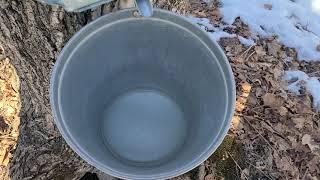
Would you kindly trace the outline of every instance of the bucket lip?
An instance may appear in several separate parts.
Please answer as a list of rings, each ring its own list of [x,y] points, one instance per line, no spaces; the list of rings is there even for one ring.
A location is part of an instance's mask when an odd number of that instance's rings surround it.
[[[75,52],[73,48],[78,46],[77,44],[86,39],[82,34],[85,33],[92,35],[96,29],[91,28],[99,21],[120,15],[120,18],[112,18],[116,21],[121,21],[121,15],[126,14],[132,14],[136,9],[126,9],[100,17],[92,22],[91,22],[77,32],[68,42],[59,54],[58,59],[54,66],[50,80],[50,103],[55,123],[69,146],[82,158],[87,162],[102,171],[113,176],[124,179],[166,179],[175,177],[183,174],[193,169],[198,166],[208,158],[209,158],[222,142],[230,127],[232,117],[235,109],[236,93],[235,81],[231,67],[226,56],[218,43],[211,39],[207,33],[196,24],[190,21],[185,17],[173,13],[165,10],[158,9],[154,9],[155,15],[158,13],[171,16],[170,19],[174,18],[188,24],[189,27],[185,27],[180,24],[178,24],[174,21],[165,20],[158,17],[150,17],[157,19],[173,23],[178,26],[180,26],[195,36],[199,37],[199,39],[210,51],[213,57],[217,60],[220,70],[223,75],[226,89],[229,89],[231,93],[226,93],[227,101],[225,109],[224,120],[217,137],[213,139],[212,143],[191,161],[178,168],[167,172],[150,175],[142,175],[122,172],[111,168],[107,165],[103,164],[88,154],[73,138],[69,132],[62,114],[61,114],[59,98],[59,92],[62,74],[66,66],[68,58]],[[201,33],[202,38],[198,36],[188,28],[191,27]],[[217,58],[210,47],[216,47],[220,58]],[[221,63],[224,63],[225,71],[222,71],[221,67]],[[100,28],[106,26],[106,24],[99,27]],[[205,38],[206,42],[203,42]]]

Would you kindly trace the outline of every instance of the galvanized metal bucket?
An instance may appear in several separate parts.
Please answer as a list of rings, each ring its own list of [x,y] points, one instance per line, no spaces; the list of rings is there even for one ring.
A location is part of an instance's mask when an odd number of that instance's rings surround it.
[[[166,179],[180,175],[194,168],[207,159],[219,146],[228,131],[235,104],[235,85],[232,72],[227,59],[217,43],[211,40],[209,36],[196,25],[190,22],[185,18],[166,11],[155,9],[152,17],[138,17],[135,9],[129,9],[103,16],[81,29],[68,43],[62,51],[55,65],[52,75],[50,91],[51,105],[56,123],[62,135],[73,150],[89,163],[104,172],[113,176],[126,179]]]
[[[89,9],[94,8],[100,5],[111,2],[113,0],[37,0],[40,2],[51,5],[58,5],[63,7],[66,11],[75,12],[79,12],[84,11]],[[141,15],[146,17],[151,16],[152,16],[153,11],[152,0],[136,0],[134,1],[137,8],[137,9]]]

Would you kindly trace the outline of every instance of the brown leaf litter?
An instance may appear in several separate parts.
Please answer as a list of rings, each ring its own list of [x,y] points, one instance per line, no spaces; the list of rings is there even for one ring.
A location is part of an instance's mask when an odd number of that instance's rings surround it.
[[[320,156],[320,151],[319,147],[320,141],[319,114],[312,109],[312,99],[306,92],[300,96],[295,96],[285,90],[286,83],[281,80],[284,70],[293,68],[297,61],[285,62],[288,57],[296,60],[296,53],[292,53],[292,49],[282,46],[275,38],[259,39],[254,47],[246,47],[240,44],[238,38],[222,38],[220,44],[224,49],[228,55],[236,79],[237,89],[237,104],[235,118],[241,126],[231,128],[230,134],[234,133],[236,140],[243,145],[246,157],[245,174],[252,179],[258,179],[262,178],[271,179],[311,179],[319,178],[320,170],[320,162],[316,161]],[[310,72],[317,73],[320,66],[313,67],[315,63],[298,62],[295,69],[304,70],[309,69]],[[235,54],[234,48],[238,49]],[[248,96],[248,89],[251,89]],[[245,88],[242,84],[246,84]]]
[[[309,76],[320,77],[320,62],[313,62],[297,61],[297,52],[292,48],[280,44],[276,36],[269,38],[258,38],[256,45],[248,47],[241,44],[237,38],[221,38],[219,43],[225,52],[232,67],[236,82],[237,97],[236,110],[228,135],[216,152],[204,163],[205,173],[201,169],[201,179],[320,179],[320,115],[312,107],[312,97],[305,91],[298,96],[286,91],[287,82],[281,80],[285,70],[300,70],[306,72]],[[223,31],[249,38],[251,34],[249,27],[238,18],[234,21],[233,26],[226,26],[218,9],[219,3],[214,2],[209,4],[196,0],[184,1],[185,7],[178,7],[184,11],[175,11],[181,14],[207,18],[215,26],[224,26]],[[182,179],[198,179],[199,169],[184,175]],[[268,10],[274,8],[266,3],[263,7]]]
[[[20,120],[19,116],[20,108],[20,97],[19,90],[20,86],[18,77],[16,71],[14,67],[7,58],[3,58],[5,59],[0,59],[0,179],[8,179],[8,166],[13,154],[14,149],[15,149],[19,133],[19,128]]]

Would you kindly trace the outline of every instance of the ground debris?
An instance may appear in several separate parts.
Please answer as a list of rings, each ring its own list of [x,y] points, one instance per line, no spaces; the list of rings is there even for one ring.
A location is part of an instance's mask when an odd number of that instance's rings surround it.
[[[20,107],[19,80],[14,67],[7,58],[3,58],[5,59],[0,59],[0,179],[7,179],[8,173],[8,167],[10,160],[12,157],[13,150],[15,149],[18,137],[19,131],[20,118],[19,117]]]
[[[316,178],[319,174],[318,168],[313,168],[311,173],[309,166],[311,160],[319,157],[319,142],[317,138],[320,131],[319,124],[319,114],[312,109],[312,100],[306,92],[302,92],[300,96],[296,96],[286,91],[286,85],[282,79],[284,69],[288,69],[294,67],[297,69],[309,69],[309,72],[318,75],[318,69],[310,66],[314,63],[299,62],[293,61],[288,62],[284,61],[289,57],[295,58],[296,54],[276,41],[274,38],[260,39],[253,48],[243,48],[242,52],[236,52],[232,50],[239,44],[232,42],[231,38],[222,38],[219,42],[227,54],[236,78],[237,90],[237,99],[236,114],[233,119],[239,126],[232,125],[231,131],[235,133],[237,141],[243,144],[246,158],[246,176],[255,179],[263,178],[270,179],[276,179],[304,177]],[[319,167],[320,163],[313,160],[314,167]],[[299,156],[295,153],[299,152]]]
[[[276,36],[267,38],[256,37],[255,44],[249,46],[242,44],[238,37],[224,37],[220,39],[219,43],[225,52],[229,60],[235,77],[237,94],[236,112],[232,120],[231,128],[227,137],[221,146],[223,150],[219,148],[210,159],[204,163],[206,172],[205,179],[228,179],[230,172],[235,172],[231,179],[315,179],[319,177],[320,159],[319,149],[317,145],[320,144],[320,116],[312,107],[312,98],[303,89],[299,96],[294,95],[286,90],[287,82],[283,81],[284,71],[294,69],[304,71],[311,77],[320,76],[320,62],[311,62],[297,61],[297,53],[295,49],[287,47],[280,43]],[[216,11],[217,9],[205,3],[201,3],[198,1],[189,1],[193,16],[208,18],[214,27],[224,27],[222,31],[247,38],[252,35],[248,26],[240,18],[236,18],[232,26],[224,24],[222,20],[222,15]],[[231,171],[229,167],[221,165],[229,154],[224,154],[230,137],[234,137],[234,142],[233,146],[240,146],[243,153],[233,153],[234,161],[230,158],[229,161],[235,171]],[[267,10],[272,10],[274,7],[270,4],[264,4],[263,7]],[[214,16],[209,16],[208,8],[214,9]],[[239,159],[246,163],[238,163]]]

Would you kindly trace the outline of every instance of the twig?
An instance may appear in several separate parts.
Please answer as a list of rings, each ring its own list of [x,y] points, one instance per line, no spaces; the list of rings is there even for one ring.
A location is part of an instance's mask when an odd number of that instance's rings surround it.
[[[275,151],[279,154],[281,154],[274,148],[273,147],[269,142],[266,138],[265,140],[265,136],[264,138],[259,131],[252,125],[250,123],[246,118],[242,118],[246,121],[247,121],[247,122],[249,125],[250,126],[254,129],[263,140],[269,145],[271,149]]]
[[[244,51],[239,57],[242,57],[243,55],[248,53],[250,51],[248,50],[252,50],[250,49],[255,45],[252,45]]]
[[[199,167],[198,175],[198,179],[200,180],[204,180],[205,178],[206,173],[205,170],[205,166],[203,162]]]
[[[243,171],[239,164],[237,163],[231,154],[227,151],[227,153],[231,158],[234,162],[241,172]],[[248,177],[244,174],[245,179],[249,180],[248,179]]]
[[[286,67],[290,67],[289,66],[285,60],[281,58],[281,59],[286,66]]]
[[[273,180],[269,175],[265,174],[262,170],[258,168],[254,165],[249,162],[245,162],[247,163],[259,171],[266,177],[271,180]]]
[[[252,52],[245,60],[246,61],[256,52]]]
[[[304,180],[306,176],[309,169],[307,168],[302,178],[302,180]]]
[[[3,135],[5,136],[0,136],[0,140],[5,139],[13,140],[14,142],[15,138],[7,135]]]
[[[242,118],[246,120],[250,127],[251,126],[258,134],[267,144],[272,150],[278,154],[281,154],[278,152],[279,151],[275,149],[269,142],[266,138],[262,136],[260,132],[252,125],[250,123],[246,118]],[[286,160],[290,160],[290,157],[289,157],[285,154],[284,153],[284,157],[288,159]]]
[[[320,73],[320,71],[316,71],[314,72],[308,73],[307,72],[308,76],[312,76],[318,73]]]
[[[231,64],[231,66],[239,69],[250,70],[251,70],[253,69],[246,66],[240,66],[236,64]]]

